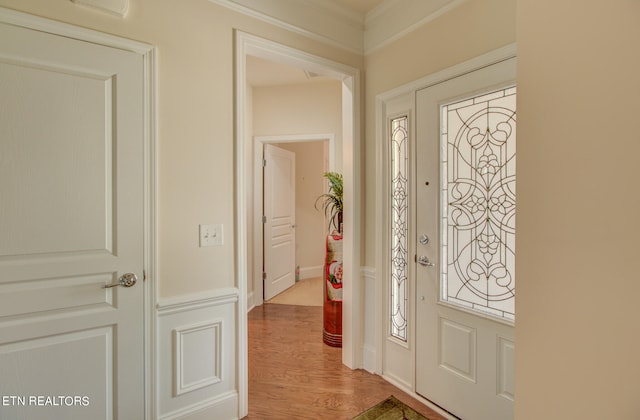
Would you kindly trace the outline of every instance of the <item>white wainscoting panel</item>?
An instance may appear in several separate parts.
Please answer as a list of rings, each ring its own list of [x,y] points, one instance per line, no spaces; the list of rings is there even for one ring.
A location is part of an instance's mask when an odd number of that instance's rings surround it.
[[[159,300],[157,307],[158,320],[157,351],[158,403],[157,411],[159,419],[238,418],[238,408],[236,338],[236,318],[238,299],[238,290],[234,288],[225,288],[202,294]]]
[[[176,396],[217,383],[221,381],[221,334],[223,319],[187,327],[181,327],[174,329],[174,383],[174,396]]]

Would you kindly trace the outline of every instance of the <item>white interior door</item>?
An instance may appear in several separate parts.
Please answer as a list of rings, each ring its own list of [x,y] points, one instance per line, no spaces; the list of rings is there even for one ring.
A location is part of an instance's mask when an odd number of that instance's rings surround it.
[[[143,288],[143,59],[140,54],[2,23],[0,27],[0,393],[4,398],[0,408],[0,419],[144,419]],[[137,284],[127,287],[104,288],[128,273],[137,276]]]
[[[295,153],[269,144],[265,144],[264,153],[265,158],[264,175],[264,269],[264,299],[267,301],[295,284]]]
[[[464,419],[479,420],[513,419],[514,387],[514,353],[515,285],[514,281],[515,237],[515,58],[418,91],[416,100],[417,120],[417,206],[416,217],[417,239],[417,259],[416,388],[417,392]]]

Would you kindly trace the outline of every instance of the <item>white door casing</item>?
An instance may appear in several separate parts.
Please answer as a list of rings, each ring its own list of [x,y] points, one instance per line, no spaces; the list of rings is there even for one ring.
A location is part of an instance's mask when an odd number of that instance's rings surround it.
[[[144,316],[150,294],[142,278],[149,269],[151,212],[149,127],[151,47],[9,11],[0,10],[0,194],[0,377],[0,395],[17,397],[0,407],[0,418],[144,418],[149,406],[145,367],[146,363],[144,343],[148,339]],[[138,280],[132,287],[103,288],[115,282],[125,273],[134,273]],[[28,26],[48,28],[45,32]]]
[[[264,149],[264,252],[264,297],[267,301],[295,284],[295,157],[294,153],[270,144],[265,144]]]
[[[416,243],[417,258],[426,257],[433,266],[417,264],[416,272],[416,392],[461,417],[482,420],[509,419],[513,417],[514,390],[513,385],[514,340],[513,323],[505,321],[448,303],[442,300],[440,281],[444,269],[452,263],[442,253],[442,234],[441,221],[444,217],[441,202],[442,179],[440,157],[443,150],[440,144],[440,104],[515,85],[515,57],[418,91],[416,97],[416,240],[427,234],[429,243]],[[453,238],[448,237],[448,246],[454,246]],[[464,187],[460,187],[463,195],[469,192]],[[487,154],[489,165],[494,157]],[[488,253],[477,258],[490,258]],[[454,162],[447,162],[454,171]],[[456,248],[455,253],[464,252]]]

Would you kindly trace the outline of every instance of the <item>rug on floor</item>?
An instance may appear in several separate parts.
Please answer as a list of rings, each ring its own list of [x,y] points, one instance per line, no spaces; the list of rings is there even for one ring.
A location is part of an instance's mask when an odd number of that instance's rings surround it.
[[[400,401],[392,395],[392,396],[374,406],[357,416],[352,419],[354,420],[428,420],[428,418],[420,414],[405,404]]]

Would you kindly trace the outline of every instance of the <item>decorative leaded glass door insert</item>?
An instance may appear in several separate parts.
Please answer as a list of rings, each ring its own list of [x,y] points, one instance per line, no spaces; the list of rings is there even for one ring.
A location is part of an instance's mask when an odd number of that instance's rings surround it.
[[[407,341],[407,294],[408,272],[408,214],[409,186],[408,182],[409,166],[408,153],[409,149],[408,126],[408,116],[395,117],[391,121],[390,143],[391,147],[391,234],[392,241],[391,258],[391,317],[390,324],[391,328],[390,335],[402,341]]]
[[[441,300],[509,320],[515,320],[515,216],[516,87],[509,87],[478,96],[440,106],[441,123],[442,227]]]

